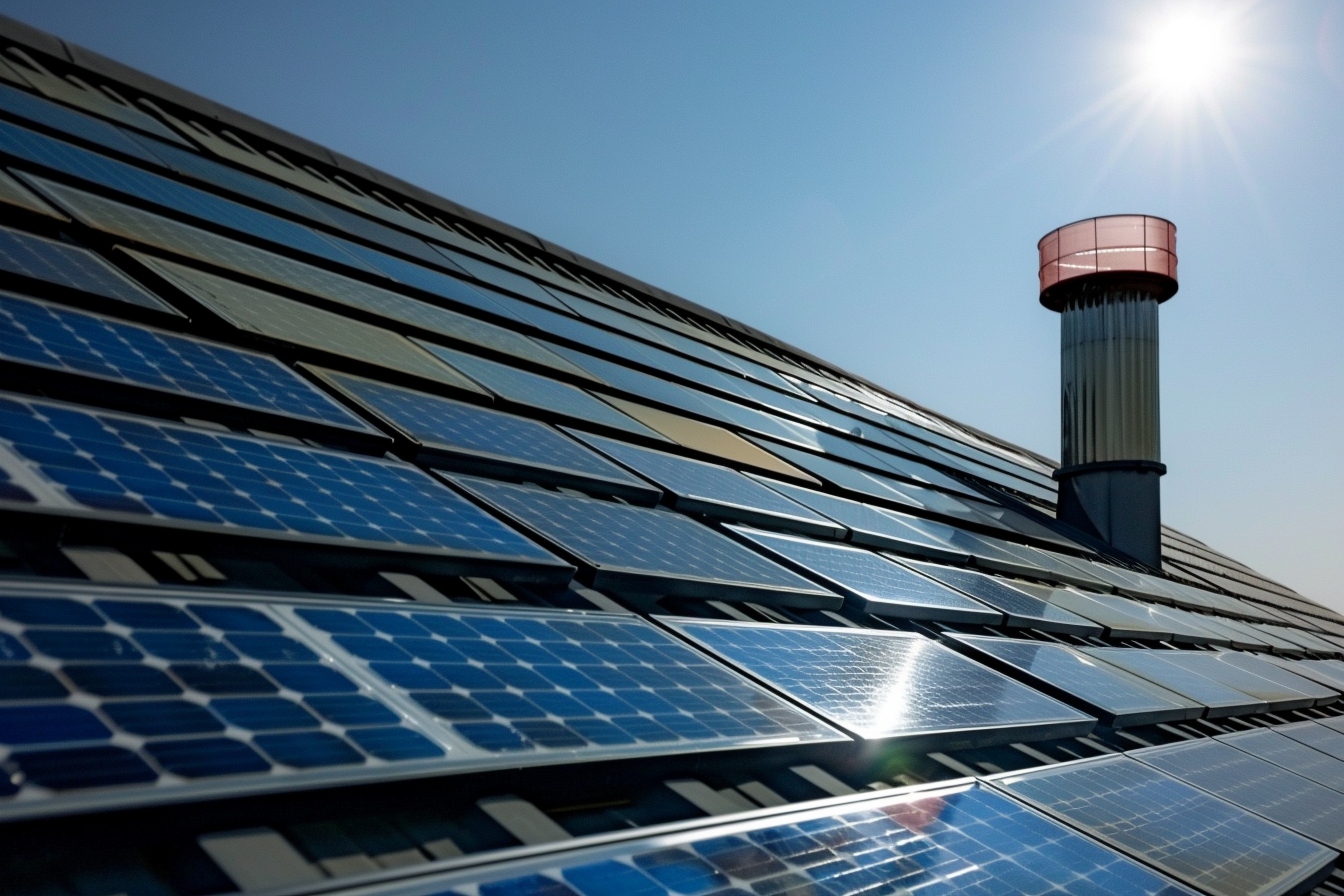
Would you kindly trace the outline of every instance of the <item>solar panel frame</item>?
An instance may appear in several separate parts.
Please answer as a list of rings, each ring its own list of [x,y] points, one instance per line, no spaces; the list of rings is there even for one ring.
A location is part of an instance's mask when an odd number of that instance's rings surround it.
[[[80,523],[102,524],[97,544],[129,540],[139,547],[146,531],[154,531],[165,546],[200,533],[216,537],[211,550],[255,556],[304,550],[318,552],[333,567],[421,570],[450,575],[484,575],[537,583],[565,584],[574,568],[440,484],[423,471],[402,462],[211,431],[141,417],[0,393],[0,465],[35,501],[10,494],[0,500],[6,509],[27,513],[35,525],[44,520],[80,533]]]
[[[1033,686],[1096,715],[1105,726],[1120,728],[1189,720],[1201,717],[1205,710],[1204,706],[1111,665],[1087,657],[1067,645],[1013,639],[943,633],[943,640],[991,666],[1028,679]],[[1037,668],[1038,659],[1046,661],[1042,668]]]
[[[1126,756],[1107,756],[1056,765],[1031,772],[999,775],[987,779],[989,784],[1124,853],[1212,896],[1273,896],[1306,891],[1328,875],[1338,853]],[[1192,848],[1215,849],[1214,861],[1196,862],[1189,856]],[[1108,799],[1118,804],[1108,815],[1098,799]],[[1061,782],[1070,790],[1059,791]]]
[[[314,376],[413,446],[415,463],[425,466],[491,476],[522,476],[530,481],[589,489],[647,506],[659,502],[662,492],[542,422],[399,387],[366,378],[304,365]],[[470,419],[495,422],[490,434],[469,444],[466,439],[453,440],[447,433],[460,427],[471,429]],[[520,442],[523,451],[505,449]],[[513,436],[503,432],[511,427],[517,431]],[[460,423],[451,421],[455,413]],[[418,403],[418,410],[407,406]]]
[[[1080,651],[1149,681],[1165,689],[1182,695],[1209,707],[1204,717],[1210,719],[1259,713],[1269,708],[1266,702],[1192,670],[1178,667],[1161,659],[1164,651],[1116,647],[1080,647]]]
[[[842,598],[789,571],[713,529],[675,511],[635,507],[460,475],[438,474],[573,559],[581,566],[580,578],[593,587],[636,595],[650,594],[749,600],[818,609],[839,609]],[[641,567],[636,553],[612,539],[617,532],[624,538],[638,532],[641,550],[658,552],[656,556]],[[732,563],[733,569],[705,567],[706,562]],[[680,547],[670,558],[664,554],[675,544]]]
[[[1091,732],[1096,720],[1030,687],[963,656],[930,639],[906,632],[805,625],[782,625],[656,616],[657,620],[741,672],[765,684],[860,740],[895,740],[908,750],[977,747],[1013,741],[1081,736]],[[1015,719],[983,718],[986,702],[980,692],[993,690],[998,703],[1009,694],[1020,704],[1031,704],[1036,717],[1026,718],[1026,709]],[[980,711],[979,720],[893,724],[892,719],[902,707],[908,712],[927,711],[963,716]],[[845,648],[866,648],[883,654],[828,656],[824,665],[803,665],[813,659],[807,642],[827,648],[827,641]],[[770,661],[776,668],[762,668],[758,654],[742,654],[740,650],[761,650],[766,643],[772,644]],[[827,680],[817,682],[829,691],[812,690],[795,676],[799,672]],[[735,637],[753,642],[747,647],[724,642]],[[835,700],[859,704],[858,714]],[[796,664],[788,670],[777,668],[782,661]],[[886,684],[871,682],[871,678],[886,678]],[[948,680],[960,674],[961,681]]]
[[[298,420],[300,434],[335,440],[364,451],[380,453],[391,441],[269,355],[28,298],[0,292],[0,366],[11,378],[11,386],[34,381],[46,395],[70,394],[85,403],[112,404],[123,410],[159,411],[166,405],[180,412],[293,431]],[[237,389],[246,389],[252,401],[238,397]]]
[[[973,598],[1003,613],[1005,626],[1032,628],[1040,631],[1061,632],[1085,637],[1098,636],[1104,631],[1100,625],[1026,593],[1009,582],[970,569],[961,569],[902,558],[901,563],[916,572]]]
[[[999,624],[1003,619],[1002,612],[913,572],[877,553],[848,545],[816,541],[790,535],[758,531],[730,525],[727,529],[784,565],[817,580],[826,587],[841,594],[859,610],[878,616],[990,625]],[[901,579],[910,590],[939,595],[925,600],[901,599],[903,595],[879,591],[884,573],[888,578],[886,584],[894,586]],[[836,557],[836,566],[828,568],[816,561],[817,552],[829,553]]]

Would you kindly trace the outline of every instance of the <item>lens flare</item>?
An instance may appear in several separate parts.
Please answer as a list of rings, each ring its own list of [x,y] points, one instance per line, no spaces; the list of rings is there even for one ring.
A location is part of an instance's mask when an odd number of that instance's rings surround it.
[[[1213,9],[1201,7],[1188,7],[1170,12],[1153,23],[1140,45],[1138,62],[1140,74],[1154,92],[1178,101],[1209,94],[1217,85],[1229,66],[1234,50],[1228,19]]]

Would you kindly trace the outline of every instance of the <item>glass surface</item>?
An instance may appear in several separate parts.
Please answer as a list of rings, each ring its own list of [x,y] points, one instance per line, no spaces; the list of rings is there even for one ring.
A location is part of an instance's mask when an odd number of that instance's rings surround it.
[[[1217,654],[1220,660],[1238,667],[1262,678],[1266,678],[1286,689],[1296,691],[1311,697],[1316,705],[1334,703],[1340,699],[1340,691],[1333,688],[1329,688],[1292,673],[1270,661],[1245,653],[1233,651],[1224,651]]]
[[[847,597],[862,611],[883,616],[995,625],[1003,620],[1000,612],[868,550],[799,537],[729,526],[733,530],[776,559],[820,581],[827,587]]]
[[[10,115],[103,147],[157,166],[164,164],[136,140],[128,136],[115,126],[65,106],[0,83],[0,109]]]
[[[1004,613],[1007,624],[1047,631],[1067,632],[1082,635],[1101,635],[1101,626],[1017,589],[1005,581],[972,570],[955,568],[912,560],[902,560],[907,566],[933,579],[962,592]]]
[[[1314,705],[1315,698],[1295,688],[1271,680],[1232,663],[1223,661],[1224,654],[1188,651],[1161,651],[1159,657],[1162,661],[1205,676],[1265,702],[1270,711],[1300,708]]]
[[[1344,735],[1311,721],[1276,726],[1269,729],[1220,736],[1220,740],[1238,749],[1263,759],[1339,792],[1344,794]]]
[[[89,251],[66,243],[0,226],[0,270],[19,276],[42,281],[104,298],[178,316],[177,311],[148,292],[101,258]]]
[[[1268,707],[1265,702],[1225,684],[1163,660],[1166,651],[1118,648],[1079,648],[1085,653],[1208,707],[1207,718],[1252,714],[1264,711]]]
[[[997,779],[1013,794],[1064,819],[1106,842],[1213,896],[1265,896],[1286,893],[1309,880],[1334,861],[1338,854],[1282,827],[1127,757],[1111,757]]]
[[[989,658],[1026,676],[1035,683],[1066,695],[1074,702],[1097,714],[1103,723],[1118,727],[1186,720],[1199,717],[1204,708],[1195,702],[1063,645],[1003,638],[948,634],[943,637],[971,650],[975,656]]]
[[[667,623],[737,667],[762,680],[850,732],[865,739],[921,736],[953,742],[980,735],[990,741],[1029,735],[1056,726],[1085,733],[1095,720],[920,635],[850,629],[663,619]]]

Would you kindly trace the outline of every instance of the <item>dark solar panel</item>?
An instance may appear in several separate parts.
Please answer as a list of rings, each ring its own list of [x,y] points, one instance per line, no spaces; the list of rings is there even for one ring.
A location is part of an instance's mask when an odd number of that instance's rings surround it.
[[[1095,720],[922,636],[905,633],[789,625],[772,625],[663,618],[664,622],[735,665],[861,738],[915,738],[942,747],[1083,734],[1091,730]]]
[[[1002,622],[1002,613],[868,550],[793,536],[757,531],[739,527],[728,527],[779,561],[817,580],[830,589],[845,596],[861,610],[881,616],[994,625]]]
[[[272,357],[237,348],[123,322],[30,299],[0,294],[0,359],[45,370],[98,379],[264,412],[279,418],[304,420],[371,434],[375,431]]]
[[[518,294],[559,311],[565,311],[563,304],[544,288],[529,278],[487,262],[437,244],[431,244],[433,249],[476,279],[496,287]]]
[[[65,215],[57,210],[0,168],[0,202],[12,207],[16,207],[63,221],[68,219]]]
[[[176,311],[138,285],[101,258],[89,251],[72,245],[6,228],[0,227],[0,271],[26,278],[45,282],[105,298],[175,315]]]
[[[427,292],[458,305],[513,321],[520,320],[511,310],[512,301],[501,295],[499,302],[490,295],[462,280],[434,269],[332,236],[332,241],[349,254],[361,259],[367,266],[404,285]]]
[[[1317,706],[1336,702],[1340,699],[1341,691],[1337,688],[1324,686],[1301,676],[1296,675],[1270,661],[1245,653],[1234,651],[1223,651],[1218,656],[1221,661],[1233,665],[1260,677],[1268,679],[1286,689],[1297,691],[1311,697]]]
[[[566,428],[568,432],[647,479],[669,491],[671,505],[685,512],[839,538],[846,534],[843,527],[735,470],[718,465],[644,448]]]
[[[71,406],[7,396],[0,403],[0,462],[22,484],[41,495],[40,510],[59,514],[108,513],[123,521],[161,524],[166,521],[253,536],[423,554],[428,559],[494,561],[567,579],[566,568],[549,553],[438,484],[421,471],[402,463],[212,432],[135,417],[89,411]]]
[[[1344,793],[1344,736],[1314,722],[1307,721],[1258,730],[1219,736],[1220,740],[1238,749],[1268,761],[1340,793]]]
[[[1043,896],[1048,893],[1177,896],[1193,892],[992,790],[971,783],[911,792],[857,797],[819,809],[789,812],[578,851],[566,851],[496,867],[447,873],[423,879],[413,886],[445,896],[474,893],[484,896],[667,896],[708,893],[801,896],[871,896],[885,893],[927,896],[988,896],[1010,892],[1023,896]],[[410,896],[409,887],[382,892]]]
[[[1213,896],[1239,896],[1285,894],[1315,879],[1338,858],[1336,852],[1125,756],[1106,758],[998,778],[995,782],[1015,795],[1059,817],[1107,843]]]
[[[509,402],[580,421],[627,431],[662,441],[658,434],[578,388],[540,375],[424,342],[425,347],[441,360],[464,373],[487,389]]]
[[[1130,754],[1142,762],[1330,847],[1344,848],[1344,795],[1227,744],[1210,739],[1145,750]]]
[[[114,125],[27,92],[0,83],[0,109],[10,115],[138,159],[156,165],[164,164],[136,140],[128,136]]]
[[[593,489],[644,504],[656,503],[662,493],[617,466],[541,422],[341,373],[322,371],[323,378],[386,423],[419,444],[416,460],[423,465],[480,473],[503,473],[536,481]]]
[[[1103,629],[1095,623],[1030,595],[1001,580],[975,571],[910,560],[901,560],[907,566],[948,586],[958,590],[1004,613],[1006,625],[1085,635],[1100,635]]]
[[[1214,718],[1259,713],[1268,707],[1264,701],[1203,675],[1164,660],[1165,651],[1124,648],[1080,648],[1083,652],[1208,707],[1207,718]]]
[[[718,598],[740,596],[759,601],[783,601],[792,605],[836,608],[842,599],[702,524],[673,511],[635,507],[472,477],[454,476],[449,479],[579,560],[594,587]]]
[[[768,742],[784,743],[842,739],[837,732],[719,666],[644,620],[623,616],[509,610],[504,612],[320,609],[298,606],[284,610],[288,618],[303,621],[323,648],[382,683],[433,718],[444,736],[452,738],[459,761],[480,761],[480,756],[554,755],[558,753],[615,753],[680,752]]]
[[[1033,683],[1097,714],[1104,724],[1120,727],[1186,720],[1200,717],[1205,709],[1202,705],[1108,664],[1098,661],[1064,645],[1003,638],[948,634],[944,638],[977,656],[1024,677]]]

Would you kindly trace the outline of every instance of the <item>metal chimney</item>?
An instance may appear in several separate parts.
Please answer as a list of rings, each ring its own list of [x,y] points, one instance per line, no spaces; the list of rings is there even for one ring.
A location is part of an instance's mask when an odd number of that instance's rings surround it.
[[[1058,518],[1107,542],[1117,550],[1160,570],[1160,478],[1167,470],[1161,462],[1158,369],[1158,305],[1177,293],[1176,227],[1170,221],[1150,216],[1118,215],[1083,220],[1054,230],[1039,241],[1040,302],[1061,315],[1061,459]]]

